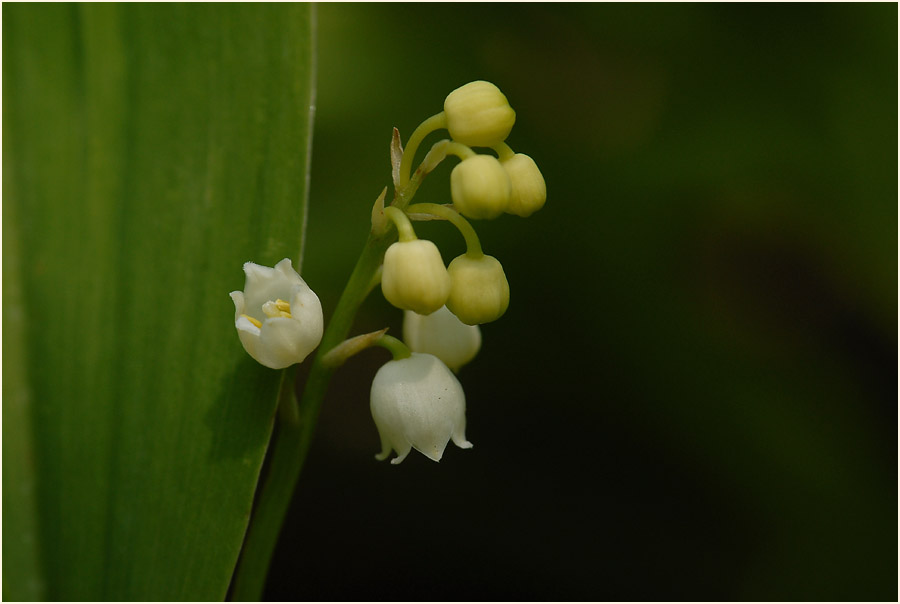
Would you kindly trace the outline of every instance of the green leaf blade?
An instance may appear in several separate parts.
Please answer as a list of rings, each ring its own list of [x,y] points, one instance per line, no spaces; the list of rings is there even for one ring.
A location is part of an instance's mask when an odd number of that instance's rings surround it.
[[[37,513],[44,571],[50,599],[223,599],[241,545],[262,460],[269,439],[281,373],[259,366],[242,351],[233,328],[233,307],[227,292],[243,287],[242,263],[249,260],[270,265],[285,257],[298,258],[303,227],[312,82],[310,10],[308,6],[117,5],[4,6],[4,123],[14,148],[4,152],[4,199],[15,206],[16,220],[3,229],[16,229],[22,251],[19,272],[25,300],[26,386],[31,397],[37,477]]]

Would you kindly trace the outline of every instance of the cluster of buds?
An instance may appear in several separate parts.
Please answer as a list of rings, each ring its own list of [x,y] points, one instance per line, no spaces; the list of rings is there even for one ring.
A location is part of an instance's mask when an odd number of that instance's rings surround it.
[[[546,184],[540,171],[530,156],[514,152],[505,142],[517,117],[502,92],[490,82],[476,80],[448,94],[442,112],[428,119],[414,132],[406,149],[399,152],[397,135],[393,146],[395,196],[393,205],[373,211],[373,228],[385,228],[388,220],[396,226],[399,240],[390,246],[385,254],[381,279],[383,296],[393,305],[404,310],[404,340],[412,354],[392,360],[377,373],[371,392],[371,410],[383,444],[378,459],[384,459],[393,448],[399,454],[391,463],[400,463],[412,446],[437,462],[449,440],[466,449],[472,446],[465,438],[465,396],[453,373],[473,359],[482,344],[479,325],[500,319],[509,305],[510,289],[503,267],[497,259],[483,253],[479,239],[468,219],[493,219],[505,213],[526,217],[540,209],[546,201]],[[439,249],[432,242],[417,239],[411,220],[442,219],[451,222],[465,238],[467,251],[444,266]],[[462,160],[451,171],[450,186],[452,205],[408,204],[422,178],[450,154]],[[434,144],[411,180],[409,174],[413,156],[424,135],[445,127],[451,138]],[[498,156],[476,153],[471,147],[492,148]]]
[[[385,330],[351,338],[320,355],[323,367],[333,368],[369,345],[388,347],[394,357],[377,372],[372,385],[370,407],[382,444],[379,461],[396,451],[392,464],[400,463],[413,447],[438,462],[450,440],[463,449],[473,447],[465,438],[465,395],[455,373],[476,356],[482,341],[479,325],[497,320],[506,312],[510,298],[509,284],[500,261],[484,253],[470,219],[493,219],[505,213],[526,217],[540,209],[546,201],[546,185],[539,169],[530,156],[514,152],[506,143],[517,116],[500,90],[488,81],[474,81],[448,94],[442,111],[426,120],[414,131],[403,150],[396,128],[391,146],[394,192],[393,202],[385,208],[383,192],[372,211],[372,241],[389,242],[395,227],[397,240],[384,249],[381,270],[372,277],[380,278],[383,295],[394,306],[404,310],[403,341],[384,334]],[[322,340],[322,311],[317,297],[285,259],[273,268],[246,263],[246,291],[231,293],[235,306],[235,326],[246,351],[264,366],[279,369],[302,361]],[[446,220],[458,229],[466,241],[466,252],[445,266],[436,244],[416,237],[413,220]],[[450,204],[409,204],[423,178],[450,155],[460,158],[450,175]],[[410,172],[417,148],[428,133],[445,128],[451,137],[434,144],[414,173]],[[349,285],[342,298],[356,296],[360,303],[369,290]],[[490,148],[497,154],[478,153],[471,147]]]
[[[502,92],[492,83],[477,80],[450,92],[444,103],[447,127],[453,142],[472,147],[491,147],[497,152],[498,158],[486,154],[464,153],[462,160],[451,172],[451,198],[456,209],[467,218],[494,218],[505,212],[526,217],[540,209],[546,201],[546,187],[542,174],[530,156],[514,152],[505,142],[515,122],[515,114]]]
[[[385,254],[382,288],[385,298],[399,308],[427,315],[445,306],[465,324],[476,325],[494,321],[504,314],[509,302],[509,286],[501,264],[496,258],[484,254],[475,231],[466,219],[493,219],[504,213],[528,216],[542,207],[546,200],[546,185],[539,169],[529,156],[514,152],[505,142],[515,122],[515,113],[501,91],[490,82],[476,81],[456,89],[446,97],[443,112],[425,121],[412,135],[409,146],[395,160],[395,201],[383,214],[396,225],[400,239]],[[433,243],[417,239],[409,219],[421,216],[448,220],[456,226],[466,239],[467,252],[455,259],[445,268],[439,251]],[[452,169],[450,181],[452,207],[429,204],[408,205],[418,182],[448,155],[456,155],[461,161]],[[445,127],[452,138],[436,143],[423,161],[412,182],[407,175],[417,146],[428,132]],[[498,155],[476,153],[471,146],[492,148]]]

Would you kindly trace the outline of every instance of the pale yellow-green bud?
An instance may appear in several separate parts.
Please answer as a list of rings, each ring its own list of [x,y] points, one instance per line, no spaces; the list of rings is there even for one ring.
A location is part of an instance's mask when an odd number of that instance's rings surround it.
[[[448,131],[453,139],[468,146],[491,147],[504,141],[508,136],[515,122],[515,112],[510,106],[506,97],[494,84],[484,81],[474,81],[456,89],[447,96],[444,103],[444,111],[446,118]]]
[[[523,217],[529,216],[536,211],[542,208],[546,200],[546,186],[543,176],[533,159],[525,154],[517,153],[513,157],[500,161],[509,178],[511,186],[510,200],[506,212]]]
[[[508,208],[511,190],[510,180],[506,171],[497,159],[490,155],[475,155],[460,162],[451,173],[451,196],[455,209],[466,217],[477,219],[496,218]]]
[[[382,289],[384,296],[392,305],[405,310],[412,310],[420,314],[427,315],[441,308],[447,300],[450,291],[451,281],[438,249],[431,241],[417,239],[412,241],[402,241],[392,244],[385,253],[382,277]]]
[[[446,303],[448,309],[465,324],[473,325],[491,322],[501,317],[507,309],[509,302],[509,286],[501,264],[496,258],[486,255],[476,259],[462,254],[451,262],[448,269],[452,284],[449,297]]]

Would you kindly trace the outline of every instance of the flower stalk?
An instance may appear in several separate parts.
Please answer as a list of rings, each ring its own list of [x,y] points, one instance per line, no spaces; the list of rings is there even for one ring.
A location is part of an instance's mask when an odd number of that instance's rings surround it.
[[[386,249],[396,239],[396,232],[392,230],[381,236],[370,235],[336,307],[333,317],[326,328],[311,368],[302,396],[296,406],[296,415],[292,412],[279,412],[269,452],[270,467],[259,493],[232,583],[231,599],[235,601],[261,601],[270,561],[299,476],[307,456],[320,409],[332,374],[336,370],[324,362],[326,354],[345,339],[350,330],[356,312],[370,290],[369,286],[379,268]],[[294,405],[295,387],[292,368],[286,371],[282,383],[279,407]]]
[[[326,353],[323,358],[323,364],[328,367],[336,369],[342,365],[351,357],[372,346],[379,345],[382,337],[387,332],[388,328],[353,337],[345,340],[340,344]]]
[[[411,356],[411,351],[402,341],[392,336],[385,335],[383,334],[373,343],[384,348],[391,352],[393,360],[402,360]]]
[[[321,308],[315,295],[285,259],[272,269],[246,263],[247,283],[243,292],[233,292],[236,330],[246,351],[262,364],[275,369],[283,368],[275,424],[267,458],[267,473],[261,483],[231,588],[232,600],[257,601],[262,598],[268,567],[310,446],[322,403],[332,374],[351,356],[375,344],[390,350],[393,358],[377,372],[371,389],[370,409],[383,446],[376,459],[383,460],[396,450],[392,464],[400,463],[413,448],[438,462],[450,440],[463,450],[472,446],[465,438],[465,394],[454,373],[477,354],[482,339],[477,325],[498,319],[509,303],[509,288],[501,263],[483,252],[477,234],[465,217],[490,220],[505,212],[526,216],[542,207],[547,195],[542,175],[530,157],[515,153],[504,142],[515,123],[515,114],[502,92],[490,82],[474,81],[451,92],[444,101],[444,110],[423,121],[412,133],[404,150],[396,127],[390,145],[394,197],[385,207],[386,187],[372,206],[370,234],[327,326],[322,332]],[[404,326],[406,342],[385,334],[386,329],[347,339],[357,311],[370,292],[380,284],[385,300],[406,311]],[[450,221],[465,238],[468,251],[445,267],[440,252],[433,242],[417,239],[411,221],[435,218]],[[451,172],[450,193],[455,205],[410,204],[423,178],[450,154],[462,160]],[[417,150],[427,135],[438,129],[446,129],[451,137],[433,145],[415,172],[410,174]],[[300,400],[296,395],[296,367],[319,342]],[[499,157],[474,152],[472,147],[492,147]]]
[[[402,188],[406,188],[410,181],[410,173],[412,164],[417,150],[422,141],[427,135],[436,130],[446,127],[446,117],[443,111],[427,119],[418,126],[410,137],[404,150],[400,166],[399,181]]]
[[[446,220],[455,226],[463,236],[465,240],[467,248],[466,254],[474,259],[482,257],[483,253],[479,239],[474,229],[469,222],[456,211],[446,206],[430,203],[420,203],[409,206],[407,210],[409,214],[425,214],[437,217],[441,219]]]

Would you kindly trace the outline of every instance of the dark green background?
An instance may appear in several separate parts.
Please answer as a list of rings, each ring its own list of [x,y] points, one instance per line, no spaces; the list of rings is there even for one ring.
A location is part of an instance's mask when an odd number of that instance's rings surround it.
[[[398,468],[373,460],[379,442],[368,411],[367,389],[386,352],[366,352],[338,373],[275,560],[267,596],[276,599],[747,600],[894,600],[897,596],[896,334],[897,248],[897,9],[896,5],[319,5],[319,87],[305,275],[331,311],[365,236],[370,204],[390,180],[388,146],[393,125],[406,137],[421,120],[438,111],[447,92],[471,79],[491,79],[506,93],[519,118],[508,143],[537,160],[549,187],[547,207],[527,220],[511,217],[476,224],[486,251],[503,261],[513,293],[506,317],[483,328],[484,350],[460,375],[467,394],[471,452],[450,447],[440,465],[413,454]],[[400,315],[376,293],[364,308],[355,331],[400,326]],[[449,202],[449,166],[443,166],[425,183],[417,200]],[[445,224],[419,232],[438,241],[447,262],[462,251],[462,239]]]
[[[454,88],[477,78],[496,82],[519,114],[509,145],[534,157],[548,182],[548,205],[528,220],[510,216],[476,224],[485,250],[503,261],[513,296],[506,317],[483,328],[483,351],[459,376],[467,393],[470,451],[450,447],[439,465],[415,453],[398,467],[373,460],[380,444],[368,408],[368,388],[387,351],[365,351],[337,373],[272,567],[267,598],[298,600],[897,600],[897,6],[892,4],[719,5],[715,4],[318,4],[318,90],[304,275],[330,314],[367,235],[371,204],[390,179],[389,142],[394,125],[406,137]],[[271,422],[278,375],[256,365],[237,344],[228,292],[242,285],[241,261],[272,263],[297,252],[305,176],[307,8],[295,5],[86,5],[4,6],[4,386],[29,378],[36,409],[4,395],[4,536],[40,531],[37,546],[4,539],[4,585],[33,571],[40,553],[45,582],[29,593],[56,598],[214,599],[225,592]],[[355,333],[389,327],[400,336],[401,315],[376,292],[361,310]],[[13,488],[32,479],[37,504],[24,531],[6,521]],[[426,179],[417,201],[447,203],[452,160]],[[464,250],[461,238],[447,224],[421,225],[449,261]],[[6,455],[33,435],[34,459]],[[25,305],[27,325],[8,310]]]

